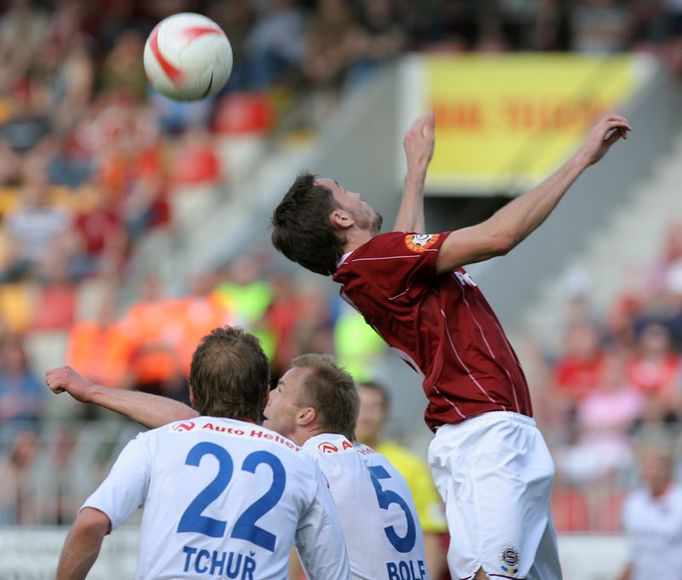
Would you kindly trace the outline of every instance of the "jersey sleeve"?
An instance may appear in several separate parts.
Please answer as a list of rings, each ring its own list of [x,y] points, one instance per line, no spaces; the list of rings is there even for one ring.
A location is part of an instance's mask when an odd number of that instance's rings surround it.
[[[107,477],[93,494],[86,500],[81,509],[87,507],[94,508],[106,514],[111,522],[112,530],[120,526],[136,511],[144,505],[145,499],[147,493],[151,468],[150,454],[147,445],[147,438],[141,434],[127,444],[120,454]]]
[[[438,274],[436,267],[436,261],[440,248],[449,233],[427,234],[393,232],[376,236],[356,253],[348,257],[348,267],[379,291],[384,297],[393,300],[408,296],[416,284],[435,278]]]
[[[310,580],[327,580],[331,578],[342,580],[351,580],[350,566],[343,534],[326,480],[319,467],[315,466],[316,478],[315,492],[311,503],[300,520],[296,535],[296,545],[303,565]]]

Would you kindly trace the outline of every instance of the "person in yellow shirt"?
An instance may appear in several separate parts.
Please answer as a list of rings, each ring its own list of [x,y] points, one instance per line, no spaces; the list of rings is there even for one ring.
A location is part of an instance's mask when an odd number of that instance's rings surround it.
[[[414,499],[423,532],[426,563],[431,578],[438,579],[447,570],[446,551],[443,540],[448,530],[442,502],[433,482],[428,467],[423,459],[394,442],[380,438],[383,428],[388,418],[390,402],[389,395],[386,389],[377,383],[371,382],[359,383],[360,407],[356,430],[356,437],[358,441],[367,445],[384,455],[406,480]]]

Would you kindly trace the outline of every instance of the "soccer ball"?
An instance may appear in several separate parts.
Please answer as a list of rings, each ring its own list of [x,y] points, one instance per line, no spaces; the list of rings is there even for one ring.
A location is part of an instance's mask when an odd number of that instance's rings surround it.
[[[218,93],[228,81],[232,68],[233,57],[230,43],[222,29],[212,20],[202,15],[193,13],[179,13],[168,17],[159,22],[147,38],[144,49],[144,67],[149,81],[159,92],[173,99],[187,101],[201,99]]]

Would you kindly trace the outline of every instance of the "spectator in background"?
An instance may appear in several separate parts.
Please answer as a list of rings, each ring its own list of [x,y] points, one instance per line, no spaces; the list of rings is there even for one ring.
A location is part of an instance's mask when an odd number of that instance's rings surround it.
[[[666,38],[678,38],[682,33],[682,1],[678,0],[662,0],[660,4],[662,8],[661,15],[661,19],[664,25],[665,35]]]
[[[37,294],[33,307],[33,317],[30,330],[37,331],[66,331],[74,323],[76,308],[76,291],[71,277],[69,256],[58,249],[55,251],[51,251],[48,259],[44,261],[38,273],[38,283],[35,287]]]
[[[682,567],[682,488],[673,480],[674,454],[670,440],[665,432],[660,432],[656,435],[648,434],[639,447],[640,487],[629,495],[623,508],[623,529],[630,537],[630,561],[621,575],[619,580],[648,580],[654,578],[672,578],[678,576]]]
[[[87,277],[99,275],[110,276],[120,272],[127,252],[128,244],[127,234],[121,216],[114,206],[110,198],[97,189],[95,192],[92,206],[79,212],[76,216],[74,224],[73,233],[77,250],[72,263],[72,270],[74,277],[78,280]]]
[[[0,185],[15,185],[20,179],[21,158],[5,140],[0,140]]]
[[[586,323],[580,323],[566,327],[562,341],[562,350],[555,364],[553,392],[558,415],[558,420],[567,425],[570,431],[575,419],[577,406],[588,394],[595,391],[600,381],[603,359],[603,351],[601,347],[599,333],[594,325]],[[571,433],[568,438],[573,438]]]
[[[251,73],[251,84],[255,90],[267,90],[275,84],[297,78],[304,52],[305,17],[295,0],[273,0],[264,5],[252,29],[245,40],[245,51],[252,68]]]
[[[271,373],[275,382],[287,370],[291,362],[295,358],[292,338],[301,305],[300,300],[295,283],[290,276],[284,273],[278,272],[271,278],[272,290],[272,299],[266,313],[264,322],[274,347],[274,352],[270,358],[271,364]]]
[[[643,395],[628,382],[627,369],[627,361],[622,353],[610,352],[604,359],[599,374],[599,379],[597,388],[584,396],[577,406],[577,422],[578,432],[577,441],[558,456],[560,469],[573,481],[594,481],[625,470],[630,466],[632,458],[629,434],[642,413],[644,404]]]
[[[101,69],[101,89],[104,94],[109,93],[137,102],[141,102],[145,99],[148,89],[148,83],[143,65],[143,56],[144,40],[136,30],[125,30],[116,37],[114,46],[105,59]]]
[[[225,309],[235,312],[237,320],[246,328],[260,338],[259,326],[272,302],[273,296],[272,284],[265,277],[263,268],[264,258],[255,252],[250,252],[237,256],[224,273],[222,282],[218,283],[215,289],[216,298]]]
[[[35,427],[42,416],[44,404],[44,387],[31,370],[22,342],[17,336],[5,340],[0,346],[0,421],[3,425],[16,429],[28,427]]]
[[[52,126],[46,111],[39,106],[29,84],[26,82],[16,89],[10,100],[10,114],[0,125],[0,138],[9,145],[14,152],[20,155],[27,153],[52,131]]]
[[[93,92],[95,76],[94,64],[87,47],[87,40],[83,35],[78,34],[67,39],[62,46],[55,46],[47,45],[45,49],[46,53],[40,65],[40,86],[42,101],[41,108],[48,112],[51,125],[57,133],[62,134],[70,130],[77,122],[88,104]]]
[[[187,395],[180,352],[180,346],[185,327],[183,307],[180,301],[163,296],[161,281],[150,273],[143,282],[140,301],[133,305],[121,321],[121,330],[131,343],[130,360],[133,386],[140,391],[185,400]]]
[[[131,340],[127,335],[122,326],[116,319],[115,301],[112,293],[106,293],[102,298],[95,320],[80,320],[71,327],[69,332],[66,361],[69,365],[79,369],[82,374],[91,381],[110,387],[130,387],[132,380],[129,374],[129,368],[132,347]]]
[[[680,382],[681,361],[679,355],[673,351],[669,332],[664,325],[653,323],[649,323],[642,328],[639,338],[636,356],[629,363],[629,381],[642,392],[646,399],[646,405],[644,413],[645,420],[652,421],[675,422],[679,420],[680,401],[681,397]]]
[[[385,343],[372,327],[367,324],[362,316],[349,305],[340,299],[340,311],[334,326],[334,349],[338,363],[350,373],[356,381],[361,382],[371,381],[375,376],[378,364],[386,354],[387,350]]]
[[[50,192],[47,182],[39,175],[22,188],[22,205],[7,215],[5,226],[12,248],[10,261],[0,273],[0,282],[4,283],[16,281],[31,273],[47,258],[52,248],[66,238],[70,220],[66,212],[54,206],[50,201]]]
[[[184,327],[180,347],[184,376],[189,376],[191,360],[197,346],[203,337],[209,334],[215,328],[235,325],[237,321],[234,311],[226,308],[219,301],[213,292],[214,286],[214,275],[209,272],[195,273],[190,280],[190,292],[181,299],[182,314],[184,321]]]
[[[48,17],[30,0],[13,0],[0,21],[0,84],[3,88],[12,87],[25,76],[34,60],[40,57],[40,52],[48,25]],[[17,47],[22,47],[18,51]]]
[[[333,332],[333,322],[330,311],[327,292],[316,282],[311,280],[307,283],[300,284],[298,292],[301,300],[301,305],[292,336],[294,356],[311,352],[323,354],[332,354],[334,349]]]
[[[614,53],[624,49],[630,39],[632,27],[631,16],[628,6],[618,0],[582,0],[572,9],[573,49],[579,52],[596,53]]]
[[[358,441],[367,445],[386,457],[405,479],[412,494],[424,535],[424,546],[426,562],[430,577],[436,580],[447,570],[446,552],[440,539],[448,531],[443,506],[426,464],[422,459],[395,443],[381,438],[382,432],[388,418],[390,402],[387,390],[376,382],[359,383],[360,407],[356,429],[356,437]]]
[[[660,255],[654,264],[651,272],[648,278],[651,284],[649,292],[653,292],[654,297],[658,298],[660,294],[665,293],[668,287],[669,275],[676,263],[682,263],[682,221],[675,220],[668,224],[660,252]]]
[[[404,48],[406,44],[406,32],[400,20],[395,0],[363,0],[360,4],[361,8],[359,22],[356,28],[354,41],[355,61],[349,71],[348,83],[351,87],[361,82],[368,76],[375,72],[380,65],[396,57]]]
[[[315,89],[326,89],[339,88],[344,80],[348,68],[358,58],[358,26],[349,3],[339,0],[320,0],[317,4],[316,8],[309,21],[305,39],[305,44],[302,67],[306,79]]]
[[[6,458],[0,455],[0,488],[2,492],[0,496],[0,524],[5,525],[34,525],[38,523],[36,511],[35,492],[33,484],[34,466],[39,449],[39,440],[35,432],[31,430],[24,430],[16,434],[12,441],[12,445]]]

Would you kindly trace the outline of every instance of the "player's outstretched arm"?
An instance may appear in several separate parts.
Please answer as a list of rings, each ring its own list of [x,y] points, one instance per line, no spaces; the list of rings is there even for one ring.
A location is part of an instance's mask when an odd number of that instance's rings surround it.
[[[46,382],[49,388],[55,393],[68,392],[72,397],[80,402],[94,404],[121,414],[149,428],[155,428],[175,421],[193,418],[199,416],[196,411],[184,404],[165,397],[132,391],[110,388],[95,384],[78,373],[70,367],[66,366],[46,371]]]
[[[61,554],[56,575],[56,580],[79,580],[85,578],[97,559],[104,536],[109,532],[111,524],[107,516],[102,511],[87,507],[80,511],[66,540]]]
[[[407,163],[407,171],[403,195],[393,231],[399,231],[425,233],[425,224],[423,202],[423,191],[427,170],[433,154],[435,140],[435,117],[433,111],[418,117],[406,134],[403,142]]]
[[[510,202],[487,220],[477,225],[455,231],[450,234],[441,247],[436,263],[437,271],[442,272],[450,271],[454,268],[507,253],[522,241],[540,225],[550,214],[570,187],[587,167],[598,162],[618,139],[627,138],[627,133],[631,128],[628,121],[619,115],[611,114],[602,118],[593,126],[578,151],[558,170],[533,189]]]

